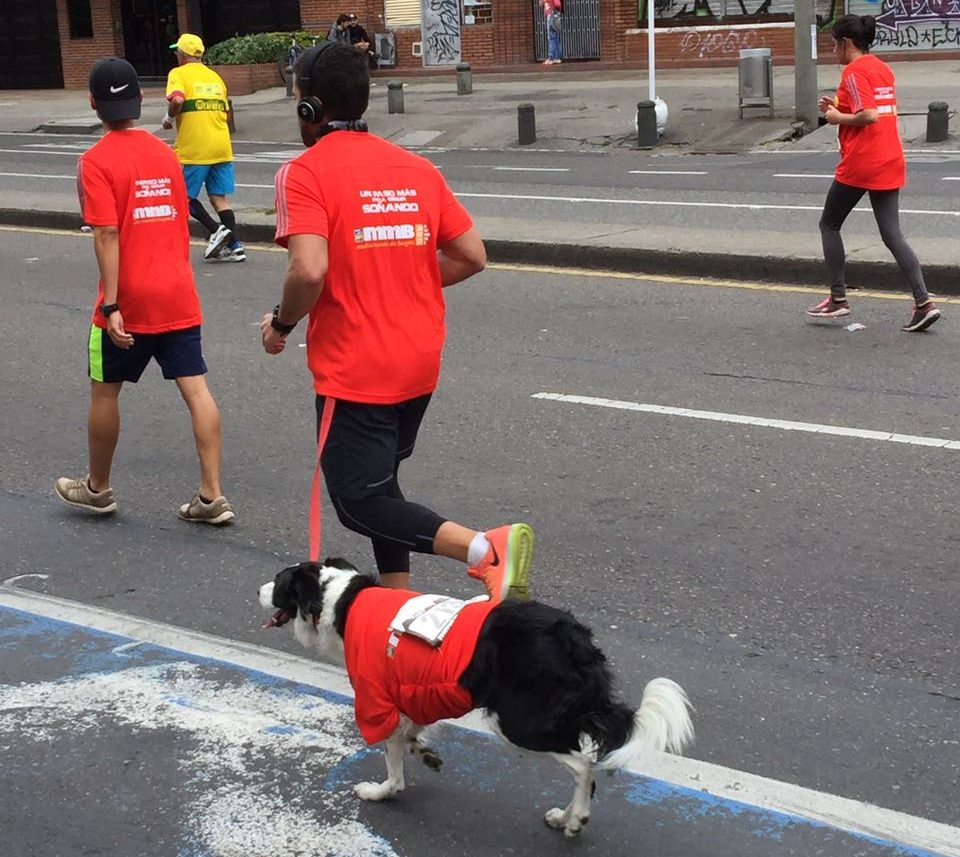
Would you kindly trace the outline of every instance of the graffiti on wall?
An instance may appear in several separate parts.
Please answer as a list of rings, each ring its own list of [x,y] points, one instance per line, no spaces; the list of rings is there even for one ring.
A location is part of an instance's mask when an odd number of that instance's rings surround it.
[[[423,61],[425,65],[445,65],[459,62],[461,57],[460,22],[460,9],[459,0],[422,0],[422,41]]]
[[[660,19],[698,17],[710,17],[722,20],[729,18],[771,15],[792,15],[794,10],[794,0],[653,0],[656,17]],[[842,4],[842,0],[816,0],[816,14],[823,20],[831,20],[834,16],[837,4]],[[640,8],[639,19],[645,20],[645,8]],[[644,0],[639,5],[643,7]]]
[[[929,51],[934,50],[956,50],[960,44],[960,0],[850,0],[849,12],[860,15],[870,14],[875,16],[877,27],[874,49],[878,51],[905,50]]]
[[[695,55],[702,59],[712,57],[737,56],[742,49],[758,48],[766,46],[766,40],[761,32],[751,29],[711,32],[699,32],[695,31],[685,32],[680,42],[678,50],[683,55]]]

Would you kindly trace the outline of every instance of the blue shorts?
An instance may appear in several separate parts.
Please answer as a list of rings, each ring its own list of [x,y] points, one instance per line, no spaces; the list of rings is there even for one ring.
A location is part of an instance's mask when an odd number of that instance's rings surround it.
[[[189,328],[157,334],[133,333],[134,345],[129,349],[121,349],[114,344],[105,329],[91,325],[88,343],[88,375],[92,380],[108,383],[128,382],[137,383],[152,357],[160,365],[164,379],[170,380],[206,374],[207,368],[201,351],[201,329],[199,325]]]
[[[186,164],[182,165],[188,198],[196,200],[205,184],[208,195],[229,195],[235,193],[235,176],[234,165],[232,161],[212,164]]]

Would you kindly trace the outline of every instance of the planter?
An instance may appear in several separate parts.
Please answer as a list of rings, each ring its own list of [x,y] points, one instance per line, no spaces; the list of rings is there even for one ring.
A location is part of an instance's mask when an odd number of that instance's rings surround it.
[[[217,72],[225,82],[229,96],[246,95],[259,90],[283,85],[277,63],[268,63],[237,65],[210,65],[212,69]]]

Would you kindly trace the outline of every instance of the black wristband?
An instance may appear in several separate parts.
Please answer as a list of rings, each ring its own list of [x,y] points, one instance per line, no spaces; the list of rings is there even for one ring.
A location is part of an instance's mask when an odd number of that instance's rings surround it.
[[[117,303],[108,304],[104,303],[99,306],[99,311],[104,317],[108,318],[113,313],[119,310],[119,304]]]
[[[296,323],[290,325],[284,324],[279,321],[279,315],[280,305],[278,304],[274,308],[270,324],[273,329],[281,334],[286,335],[293,331],[296,326]]]

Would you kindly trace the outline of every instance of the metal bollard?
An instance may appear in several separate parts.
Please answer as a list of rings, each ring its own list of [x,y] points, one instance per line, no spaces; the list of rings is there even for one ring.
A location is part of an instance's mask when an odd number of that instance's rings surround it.
[[[645,100],[637,103],[637,117],[638,149],[651,149],[655,147],[657,140],[657,134],[655,102],[650,100]]]
[[[949,120],[947,103],[940,101],[929,103],[928,110],[926,136],[926,142],[941,142],[947,140],[948,136],[948,124]]]
[[[536,142],[536,131],[535,106],[531,103],[522,103],[518,105],[518,141],[520,145],[528,145]]]
[[[472,75],[470,63],[458,63],[456,67],[457,85],[457,95],[466,95],[472,93]]]
[[[228,98],[227,103],[227,119],[228,129],[230,133],[236,133],[235,114],[232,99]]]
[[[388,109],[388,114],[400,113],[404,113],[404,107],[403,84],[401,81],[389,81],[387,85],[388,91],[387,95]]]
[[[294,73],[292,64],[286,67],[286,97],[292,97],[294,93]]]

